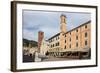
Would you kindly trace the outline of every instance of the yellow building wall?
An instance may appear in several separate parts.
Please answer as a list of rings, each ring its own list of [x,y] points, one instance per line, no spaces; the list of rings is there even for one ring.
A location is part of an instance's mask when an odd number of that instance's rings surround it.
[[[85,48],[85,40],[87,40],[88,47],[91,48],[91,25],[87,24],[87,28],[84,27],[86,26],[81,27],[82,30],[81,31],[82,35],[81,33],[82,39],[82,48]],[[85,33],[87,32],[87,37],[85,37]]]
[[[70,48],[70,47],[69,47],[71,43],[71,49],[72,47],[73,49],[78,48],[82,47],[81,46],[80,41],[81,43],[81,39],[80,36],[81,38],[80,28],[78,28],[78,32],[75,31],[77,30],[74,30],[66,34],[68,36],[65,38],[67,42],[65,45],[68,47],[66,48]],[[76,47],[76,42],[78,42],[78,47]],[[78,36],[78,40],[76,40],[76,36]],[[70,40],[71,37],[71,42]],[[70,34],[71,32],[71,36]]]
[[[61,41],[62,45],[60,46],[63,46],[64,49],[65,45],[66,45],[66,49],[78,49],[85,48],[85,40],[87,40],[88,46],[88,48],[91,48],[91,26],[89,22],[87,25],[86,23],[87,27],[86,29],[85,26],[85,25],[75,29],[70,32],[66,33],[66,37],[62,37],[61,36]],[[85,37],[85,32],[87,32],[87,37]],[[78,47],[76,47],[76,41],[78,43]],[[78,40],[76,40],[76,36],[78,36]],[[71,48],[69,47],[70,45],[71,43]],[[79,32],[76,31],[77,29],[78,31]],[[70,40],[71,37],[71,42]],[[71,32],[71,36],[70,34]],[[62,39],[64,38],[64,40]],[[65,42],[66,39],[66,43]],[[62,40],[63,40],[63,41],[62,42]]]
[[[91,48],[91,23],[90,23],[83,25],[71,31],[64,33],[61,33],[60,31],[59,40],[55,40],[49,44],[51,45],[56,43],[59,42],[59,46],[56,46],[50,49],[50,50],[55,51],[55,52],[64,50],[69,49],[82,49],[85,48],[85,40],[87,39],[88,47],[89,48]],[[87,38],[85,36],[85,32],[87,32]],[[78,42],[78,47],[76,47],[76,42]],[[78,36],[78,40],[76,40],[76,36]],[[87,28],[85,28],[85,25],[87,25]],[[54,40],[57,36],[54,38],[53,38]],[[70,48],[70,44],[71,44],[71,48]],[[77,29],[78,31],[79,32],[76,31]],[[71,42],[70,40],[71,37]],[[66,39],[66,44],[65,42]],[[59,48],[61,49],[56,49]],[[66,34],[66,38],[65,36]],[[66,45],[66,49],[65,47]],[[70,33],[71,32],[71,35]]]
[[[81,43],[81,39],[80,36],[81,38],[80,28],[79,28],[75,30],[72,31],[72,37],[71,35],[72,41],[72,48],[74,49],[78,48],[77,49],[81,47],[80,41]],[[78,46],[76,46],[76,43],[78,43]],[[79,39],[76,39],[76,35],[78,38]],[[77,32],[76,30],[77,30],[79,31]]]

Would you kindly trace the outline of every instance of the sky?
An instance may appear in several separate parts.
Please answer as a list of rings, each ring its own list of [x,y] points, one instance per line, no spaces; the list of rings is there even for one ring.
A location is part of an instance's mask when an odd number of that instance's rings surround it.
[[[30,40],[32,40],[37,41],[38,39],[38,33],[39,31],[43,31],[44,33],[44,39],[46,40],[56,34],[60,32],[60,17],[63,13],[66,17],[66,23],[67,21],[66,25],[67,31],[68,31],[90,20],[91,20],[91,15],[90,13],[86,13],[80,12],[82,13],[76,12],[64,12],[48,11],[41,11],[27,10],[23,10],[22,17],[22,24],[23,38]]]

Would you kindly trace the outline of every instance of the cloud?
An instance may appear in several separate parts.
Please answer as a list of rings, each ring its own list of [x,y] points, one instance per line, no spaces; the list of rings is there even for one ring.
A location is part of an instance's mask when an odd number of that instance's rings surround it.
[[[38,39],[37,35],[38,37],[38,33],[28,30],[23,30],[23,38],[30,40],[34,40],[37,41]]]
[[[42,11],[34,11],[24,10],[23,13],[23,38],[26,38],[32,40],[36,40],[37,42],[38,36],[38,31],[43,31],[45,35],[46,40],[47,39],[56,34],[59,32],[60,32],[60,15],[62,14],[66,15],[67,18],[66,19],[67,25],[66,23],[67,30],[70,30],[82,24],[91,19],[91,14],[89,13],[81,13],[67,12],[56,12]]]

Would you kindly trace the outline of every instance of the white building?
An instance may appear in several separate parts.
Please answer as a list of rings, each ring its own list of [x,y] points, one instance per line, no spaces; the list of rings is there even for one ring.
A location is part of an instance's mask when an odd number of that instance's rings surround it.
[[[47,50],[48,52],[49,46],[49,42],[44,39],[43,38],[40,49],[40,54],[42,55],[46,55]]]

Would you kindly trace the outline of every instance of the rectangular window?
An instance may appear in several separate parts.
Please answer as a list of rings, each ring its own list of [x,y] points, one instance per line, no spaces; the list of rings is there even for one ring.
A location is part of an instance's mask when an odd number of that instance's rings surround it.
[[[57,46],[57,43],[54,45]]]
[[[70,37],[70,41],[71,43],[71,39]]]
[[[57,36],[56,39],[57,41]]]
[[[78,29],[75,31],[78,32]]]
[[[66,35],[65,36],[66,38]]]
[[[85,32],[85,37],[87,37],[87,32]]]
[[[76,47],[78,47],[78,41],[76,44]]]
[[[58,38],[59,40],[59,35]]]
[[[52,38],[51,41],[52,43]]]
[[[85,28],[87,28],[87,25],[85,25]]]
[[[66,39],[65,42],[66,44]]]
[[[85,46],[87,46],[87,39],[85,42]]]
[[[78,40],[78,36],[76,36],[76,40]]]
[[[66,45],[65,48],[63,49],[66,49]]]
[[[70,43],[69,48],[71,48],[71,44]]]
[[[58,41],[58,45],[59,47],[59,43]]]
[[[70,34],[71,36],[71,31]]]
[[[54,48],[54,43],[53,46]]]

